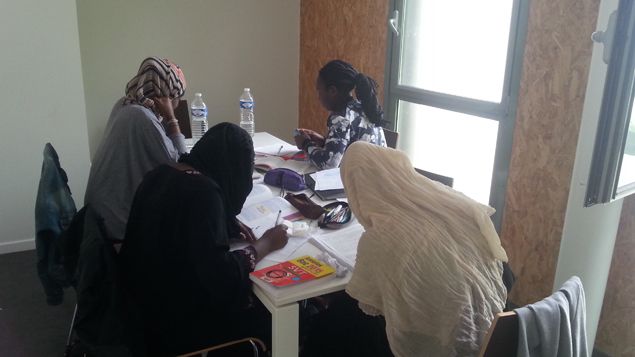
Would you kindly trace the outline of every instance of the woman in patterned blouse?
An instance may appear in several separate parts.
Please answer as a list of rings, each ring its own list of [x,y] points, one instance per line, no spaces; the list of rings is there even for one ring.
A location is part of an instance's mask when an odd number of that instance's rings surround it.
[[[386,142],[381,125],[383,121],[383,111],[381,106],[378,102],[376,94],[377,84],[373,79],[359,72],[350,64],[341,60],[333,60],[326,64],[319,72],[316,85],[320,102],[330,112],[327,122],[328,132],[326,138],[313,130],[299,128],[294,139],[299,149],[306,151],[311,162],[320,170],[339,167],[340,162],[347,146],[359,140],[386,147]],[[351,94],[354,88],[357,100]]]

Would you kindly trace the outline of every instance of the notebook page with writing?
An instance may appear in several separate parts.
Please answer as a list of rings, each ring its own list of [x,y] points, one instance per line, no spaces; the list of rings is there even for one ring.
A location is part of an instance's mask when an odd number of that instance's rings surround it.
[[[280,219],[278,223],[280,223],[284,220],[291,221],[297,220],[303,218],[302,214],[286,200],[281,197],[275,196],[252,204],[248,206],[244,206],[241,212],[237,217],[240,221],[252,229],[255,236],[259,238],[269,229],[275,226],[278,218],[278,212],[280,212]]]

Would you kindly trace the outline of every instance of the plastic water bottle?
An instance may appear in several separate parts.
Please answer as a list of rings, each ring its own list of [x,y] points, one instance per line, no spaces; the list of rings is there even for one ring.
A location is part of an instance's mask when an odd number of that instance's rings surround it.
[[[194,142],[198,141],[205,133],[208,129],[207,112],[207,108],[205,103],[203,102],[201,93],[195,93],[195,97],[190,106],[191,112],[191,116],[192,138]]]
[[[250,88],[244,88],[244,91],[240,98],[240,127],[247,131],[253,138],[255,132],[254,113],[254,100],[250,92]]]

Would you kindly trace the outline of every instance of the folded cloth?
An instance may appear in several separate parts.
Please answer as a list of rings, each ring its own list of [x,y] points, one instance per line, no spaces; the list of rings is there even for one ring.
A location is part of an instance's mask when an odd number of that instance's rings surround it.
[[[540,301],[515,310],[518,316],[519,329],[517,357],[538,357],[549,356],[558,357],[562,356],[581,357],[588,357],[586,334],[586,313],[585,296],[581,280],[577,276],[573,276],[563,284],[561,288],[550,296]]]
[[[288,193],[284,198],[289,202],[297,209],[301,212],[304,217],[311,219],[317,219],[323,214],[325,210],[320,206],[315,203],[308,197],[304,193],[296,194]]]

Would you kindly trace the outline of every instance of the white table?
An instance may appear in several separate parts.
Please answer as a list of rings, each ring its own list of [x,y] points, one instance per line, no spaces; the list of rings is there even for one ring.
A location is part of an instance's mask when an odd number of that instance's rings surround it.
[[[252,276],[253,292],[266,307],[272,315],[272,356],[277,357],[298,356],[299,338],[299,308],[298,301],[342,290],[345,288],[352,274],[348,273],[345,277],[341,278],[336,277],[328,280],[309,282],[300,285],[278,289],[272,286],[265,287],[258,284]],[[315,256],[320,253],[319,249],[309,244],[305,244],[292,255],[291,259],[304,255],[310,255]],[[277,263],[263,259],[255,269],[260,269]]]
[[[272,315],[272,357],[297,357],[299,346],[299,310],[298,301],[342,290],[345,288],[351,277],[351,272],[344,277],[325,280],[319,280],[281,289],[270,286],[250,276],[253,283],[253,292],[266,307]],[[283,145],[285,142],[268,133],[260,132],[253,136],[254,148],[273,145]],[[319,249],[313,245],[307,243],[296,250],[289,259],[307,255],[315,256],[320,253]],[[256,270],[278,263],[265,258],[258,263]],[[360,224],[356,221],[349,224]]]

